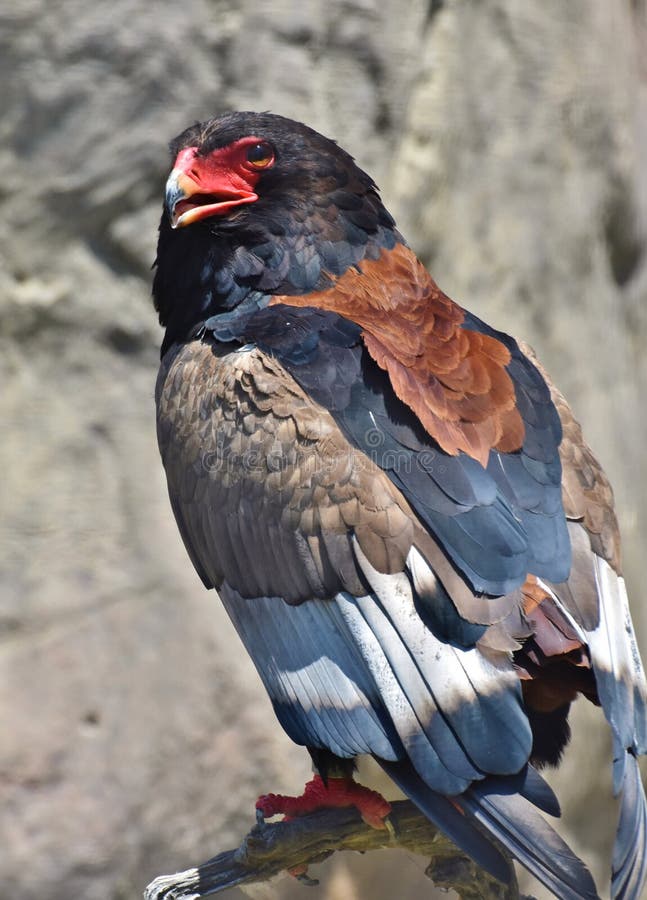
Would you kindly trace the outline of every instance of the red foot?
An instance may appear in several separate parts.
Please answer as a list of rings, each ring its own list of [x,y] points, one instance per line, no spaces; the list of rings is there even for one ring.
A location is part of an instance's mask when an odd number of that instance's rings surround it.
[[[308,868],[307,864],[302,864],[288,869],[287,870],[289,874],[296,878],[307,874]]]
[[[299,797],[271,794],[260,796],[256,803],[256,808],[267,818],[281,813],[287,818],[299,816],[321,809],[355,806],[366,823],[375,829],[383,829],[387,827],[384,821],[391,811],[391,806],[380,794],[357,783],[351,778],[328,778],[326,785],[318,774],[305,786],[304,793]]]

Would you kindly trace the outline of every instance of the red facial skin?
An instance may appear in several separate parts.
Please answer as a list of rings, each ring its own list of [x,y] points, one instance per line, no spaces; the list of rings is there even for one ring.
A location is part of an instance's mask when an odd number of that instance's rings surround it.
[[[172,228],[183,227],[210,216],[224,215],[237,206],[254,202],[259,198],[254,189],[263,171],[274,164],[274,154],[271,146],[259,138],[251,136],[214,151],[206,156],[200,155],[197,147],[184,148],[177,156],[166,186],[167,208]],[[268,151],[263,156],[261,149]]]

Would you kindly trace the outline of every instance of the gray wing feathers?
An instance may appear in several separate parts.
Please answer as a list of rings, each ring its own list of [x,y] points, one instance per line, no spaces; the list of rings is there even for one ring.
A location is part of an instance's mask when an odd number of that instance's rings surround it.
[[[624,579],[615,572],[605,560],[593,554],[596,581],[599,599],[599,625],[593,630],[586,633],[602,705],[613,731],[616,745],[616,757],[622,761],[615,774],[615,790],[620,789],[619,779],[623,776],[624,751],[630,750],[641,755],[647,751],[646,738],[647,686],[630,616]]]
[[[280,720],[293,739],[311,746],[322,746],[343,757],[369,752],[388,760],[408,758],[431,788],[452,796],[488,773],[505,774],[519,771],[528,759],[533,738],[522,706],[518,680],[506,654],[498,654],[493,662],[475,648],[462,648],[439,639],[425,625],[416,610],[409,574],[385,575],[374,570],[354,540],[356,561],[373,592],[357,598],[343,591],[330,600],[315,599],[291,607],[278,597],[244,599],[225,582],[220,595],[264,682]]]
[[[457,772],[457,763],[464,762],[481,777],[482,773],[505,774],[518,771],[527,761],[532,745],[532,735],[522,705],[519,681],[506,654],[496,654],[496,665],[475,647],[463,648],[441,640],[425,626],[416,610],[410,581],[406,574],[384,575],[373,569],[356,544],[355,552],[364,575],[375,592],[370,598],[358,598],[357,604],[383,648],[397,677],[410,679],[407,696],[421,696],[416,709],[425,701],[431,713],[422,724],[447,770]],[[418,569],[426,563],[414,548],[410,553],[408,567],[414,560]]]
[[[553,585],[556,597],[582,625],[584,640],[588,646],[599,698],[613,735],[613,791],[621,796],[619,821],[614,848],[611,895],[616,900],[633,900],[641,895],[647,876],[647,860],[645,850],[647,838],[647,805],[636,757],[647,751],[647,685],[631,619],[624,580],[606,560],[590,550],[587,554],[575,555],[574,572],[566,586]],[[592,604],[588,602],[586,616],[572,601],[573,595],[580,596],[596,594],[596,616],[591,616]],[[571,529],[581,527],[572,522]],[[575,579],[580,591],[575,591]]]
[[[613,776],[615,793],[621,795],[619,823],[614,846],[612,873],[612,897],[616,900],[631,900],[640,896],[647,879],[646,841],[647,837],[647,805],[636,756],[647,751],[647,686],[630,615],[624,581],[605,560],[593,553],[599,604],[599,624],[587,636],[601,704],[612,729],[614,750]]]
[[[380,700],[376,687],[351,642],[337,604],[333,601],[314,600],[291,607],[278,597],[244,599],[225,582],[220,592],[222,600],[258,670],[283,725],[295,742],[315,747],[327,747],[340,758],[366,753],[374,753],[387,759],[396,759],[386,719],[380,717]]]
[[[632,754],[627,754],[618,830],[613,851],[611,895],[614,900],[633,900],[642,896],[642,891],[647,879],[647,855],[644,850],[647,843],[647,805],[636,757]]]

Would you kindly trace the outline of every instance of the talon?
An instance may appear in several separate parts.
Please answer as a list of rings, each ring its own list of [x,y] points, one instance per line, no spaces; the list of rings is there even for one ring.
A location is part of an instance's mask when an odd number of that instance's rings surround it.
[[[301,864],[296,866],[291,867],[286,870],[291,876],[298,879],[302,876],[307,874],[308,867],[307,864]]]
[[[312,887],[319,885],[319,881],[310,877],[307,873],[308,869],[307,865],[303,864],[303,865],[293,867],[287,870],[289,874],[302,884],[305,886]]]
[[[390,838],[395,842],[397,835],[395,825],[388,814],[383,820],[383,824],[389,834]]]
[[[271,794],[266,794],[259,797],[256,802],[255,807],[258,815],[259,811],[265,818],[269,818],[284,811],[282,807],[282,803],[286,798],[281,795]]]

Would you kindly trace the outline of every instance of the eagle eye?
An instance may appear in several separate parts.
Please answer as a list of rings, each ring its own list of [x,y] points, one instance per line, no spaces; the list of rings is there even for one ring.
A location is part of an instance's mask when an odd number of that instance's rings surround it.
[[[249,146],[246,152],[246,159],[252,166],[258,169],[262,169],[267,168],[273,164],[275,156],[273,146],[268,142],[260,141]]]

